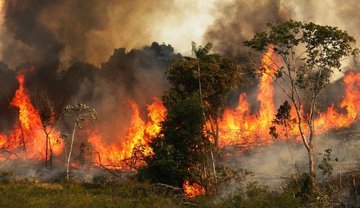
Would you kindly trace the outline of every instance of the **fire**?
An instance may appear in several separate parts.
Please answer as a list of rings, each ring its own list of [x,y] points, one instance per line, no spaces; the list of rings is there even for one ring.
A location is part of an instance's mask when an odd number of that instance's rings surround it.
[[[275,90],[272,77],[279,61],[271,46],[262,59],[264,74],[261,78],[258,85],[259,91],[257,97],[259,104],[258,112],[252,113],[250,104],[245,93],[239,95],[239,104],[235,109],[227,108],[222,118],[218,121],[219,127],[219,147],[235,144],[241,144],[247,147],[272,143],[274,141],[269,134],[269,129],[276,113],[276,108],[274,100]],[[149,155],[151,151],[148,144],[154,137],[159,136],[161,129],[161,122],[166,118],[166,110],[160,99],[154,98],[153,103],[147,106],[147,117],[143,118],[140,108],[134,101],[128,101],[132,114],[129,126],[124,135],[114,135],[116,142],[109,143],[99,129],[83,131],[94,152],[92,161],[111,169],[132,170],[140,165],[142,161],[136,161],[134,155],[140,154]],[[0,156],[0,160],[18,158],[25,159],[45,159],[46,137],[43,130],[43,125],[37,109],[32,105],[28,90],[25,85],[24,69],[18,73],[17,78],[19,86],[9,106],[18,109],[19,115],[18,120],[13,129],[6,133],[0,133],[0,152],[7,157]],[[350,72],[344,77],[345,95],[339,106],[332,105],[323,112],[318,112],[315,121],[315,127],[317,135],[331,130],[348,127],[359,119],[360,105],[360,74]],[[63,145],[58,131],[54,130],[49,136],[53,154],[58,155],[62,153]],[[186,183],[184,185],[184,191],[190,193],[194,190],[198,190],[200,195],[204,192],[195,184]],[[297,137],[298,133],[296,129],[290,132],[292,137]]]
[[[241,144],[247,147],[257,144],[261,145],[271,143],[274,141],[269,134],[269,129],[272,125],[272,121],[275,117],[276,111],[274,101],[274,85],[271,77],[273,69],[277,67],[274,63],[279,63],[279,59],[275,55],[271,46],[264,55],[262,59],[263,69],[266,73],[261,78],[259,84],[259,92],[257,99],[260,103],[260,107],[258,113],[252,114],[250,112],[250,103],[247,101],[245,93],[240,95],[238,106],[234,109],[226,109],[223,116],[223,119],[219,120],[219,145],[222,147],[233,144]],[[348,127],[357,120],[359,119],[358,113],[360,109],[360,74],[356,74],[351,72],[344,77],[343,81],[345,85],[345,96],[343,100],[340,104],[340,108],[343,108],[343,113],[339,112],[334,105],[330,106],[325,112],[318,112],[318,116],[315,120],[315,124],[316,133],[319,134],[335,129]],[[299,134],[297,128],[290,132],[292,137],[297,137]],[[304,128],[306,132],[308,130]],[[287,138],[279,138],[283,139]]]
[[[128,162],[136,152],[136,148],[146,155],[150,154],[151,150],[148,146],[148,142],[160,132],[161,128],[160,123],[164,120],[166,111],[160,99],[154,98],[154,102],[147,106],[148,114],[148,121],[145,121],[141,118],[139,106],[134,102],[130,100],[130,106],[133,112],[130,125],[127,130],[127,133],[125,137],[118,136],[117,143],[106,144],[104,140],[99,132],[90,132],[88,141],[92,146],[96,154],[94,159],[96,163],[100,164],[113,169],[132,169],[127,162]],[[129,161],[136,164],[131,165],[139,166],[138,161]]]
[[[184,194],[186,198],[194,198],[200,195],[204,195],[205,193],[205,189],[200,185],[196,183],[192,183],[192,185],[189,181],[185,181],[183,185]]]
[[[12,158],[15,154],[17,157],[31,159],[42,159],[46,157],[44,151],[46,144],[46,138],[45,134],[43,130],[43,125],[38,112],[31,102],[28,90],[25,87],[25,79],[24,72],[27,70],[21,70],[16,77],[20,87],[16,90],[15,95],[11,101],[10,106],[19,109],[19,119],[12,130],[7,134],[0,134],[0,147],[7,152],[14,153],[9,157]],[[53,131],[49,136],[50,140],[50,144],[52,148],[54,155],[59,155],[62,151],[63,145],[60,141],[60,132]]]
[[[346,110],[346,114],[339,113],[333,105],[327,109],[326,113],[320,113],[319,118],[315,122],[317,132],[322,133],[333,129],[349,127],[353,123],[359,118],[358,112],[360,112],[360,74],[356,74],[352,72],[348,73],[343,80],[345,87],[345,96],[343,100],[340,104],[341,108]]]
[[[275,89],[272,77],[280,59],[274,54],[273,47],[269,47],[269,50],[263,55],[262,62],[265,73],[261,78],[258,86],[259,90],[257,97],[259,104],[259,108],[257,113],[251,113],[251,106],[245,93],[239,95],[239,105],[234,109],[229,108],[224,111],[223,118],[218,121],[219,125],[219,146],[222,147],[234,144],[240,144],[247,148],[256,145],[263,145],[272,143],[273,139],[269,133],[269,129],[273,124],[272,122],[275,117],[276,109],[274,99]],[[129,128],[125,137],[118,137],[118,143],[106,144],[106,143],[99,132],[93,132],[89,134],[89,142],[97,153],[95,160],[116,169],[129,169],[124,161],[129,160],[136,153],[133,148],[143,147],[142,151],[146,155],[152,152],[146,144],[160,132],[161,128],[160,123],[165,119],[166,110],[159,99],[154,98],[154,102],[147,107],[148,111],[148,117],[147,122],[140,117],[140,111],[138,105],[132,101],[130,104],[133,114]],[[357,120],[360,119],[358,113],[360,109],[360,74],[350,73],[343,80],[345,87],[345,96],[339,107],[342,108],[341,112],[336,109],[334,105],[330,106],[325,112],[319,112],[315,121],[315,127],[317,135],[335,129],[348,127]],[[299,133],[296,127],[288,133],[294,138],[298,138]],[[188,181],[184,186],[184,190],[191,189]],[[287,138],[279,137],[283,140]]]
[[[219,121],[219,136],[220,140],[219,145],[224,146],[237,143],[247,144],[262,143],[269,143],[272,141],[269,135],[269,129],[272,124],[272,121],[276,112],[274,101],[274,88],[272,78],[274,69],[277,67],[274,63],[278,62],[278,58],[274,54],[273,47],[269,47],[269,50],[263,55],[262,62],[264,73],[260,80],[259,86],[259,92],[257,99],[260,104],[259,113],[254,115],[250,115],[250,105],[246,98],[246,94],[244,93],[239,96],[239,103],[236,109],[226,109],[223,116],[223,119]]]

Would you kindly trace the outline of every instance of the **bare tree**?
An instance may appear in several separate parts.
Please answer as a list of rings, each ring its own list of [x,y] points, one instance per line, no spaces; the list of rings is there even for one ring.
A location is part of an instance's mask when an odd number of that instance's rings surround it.
[[[77,129],[81,129],[83,126],[84,121],[88,120],[93,121],[93,122],[97,120],[97,115],[96,111],[85,104],[79,104],[75,105],[67,105],[64,110],[64,116],[69,117],[72,119],[73,123],[73,127],[71,136],[70,147],[66,160],[67,160],[66,167],[66,174],[67,180],[69,180],[70,174],[70,165],[71,157],[73,150],[73,146]]]
[[[42,123],[42,128],[45,135],[45,167],[48,168],[52,169],[53,159],[53,145],[50,136],[54,131],[57,123],[61,118],[62,114],[60,113],[61,114],[56,113],[58,106],[57,107],[51,98],[50,98],[48,94],[43,91],[34,90],[33,94],[32,95],[35,105],[39,112]]]

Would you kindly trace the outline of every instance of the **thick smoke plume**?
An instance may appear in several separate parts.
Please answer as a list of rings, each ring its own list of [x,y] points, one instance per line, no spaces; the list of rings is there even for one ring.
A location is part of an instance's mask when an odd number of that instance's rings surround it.
[[[359,12],[360,7],[357,0],[351,0],[344,3],[337,0],[330,0],[325,2],[321,2],[314,0],[305,0],[307,1],[297,0],[290,1],[282,0],[267,0],[263,1],[243,0],[232,0],[228,1],[220,1],[216,2],[217,11],[214,16],[214,23],[209,27],[204,35],[204,41],[214,43],[216,51],[224,55],[230,56],[237,59],[240,63],[246,66],[250,63],[254,63],[258,64],[259,56],[250,52],[252,51],[243,46],[243,41],[250,39],[257,32],[263,31],[266,27],[266,23],[277,23],[291,19],[299,21],[312,22],[322,25],[328,25],[337,27],[342,30],[345,30],[357,40],[360,40],[360,30],[358,26],[360,21]],[[359,64],[353,60],[345,60],[345,64],[352,68],[358,68]],[[336,73],[333,79],[337,79],[343,75],[342,73]]]
[[[12,65],[22,63],[21,61],[27,61],[44,63],[45,62],[60,61],[63,69],[78,61],[85,61],[94,64],[98,66],[107,60],[114,48],[119,47],[129,48],[140,47],[152,41],[157,30],[159,30],[158,25],[161,25],[163,17],[170,15],[170,12],[176,12],[173,1],[153,1],[149,2],[139,1],[119,1],[113,0],[97,1],[93,0],[87,1],[79,0],[53,1],[43,0],[39,1],[33,0],[26,1],[10,0],[6,0],[3,7],[4,17],[4,35],[7,39],[6,43],[2,46],[3,55],[2,56],[3,60]]]
[[[240,62],[244,64],[248,62],[248,56],[249,50],[243,46],[243,42],[253,36],[255,32],[259,32],[264,30],[268,22],[278,22],[286,20],[286,15],[283,13],[280,0],[272,0],[258,1],[252,0],[250,1],[241,1],[219,2],[218,7],[220,11],[217,18],[212,26],[210,26],[204,37],[207,41],[214,43],[215,47],[214,49],[220,53],[235,58]]]

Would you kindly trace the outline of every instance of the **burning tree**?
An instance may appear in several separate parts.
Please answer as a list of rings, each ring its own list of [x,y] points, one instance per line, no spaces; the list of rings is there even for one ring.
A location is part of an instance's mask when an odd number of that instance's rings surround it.
[[[71,137],[70,148],[66,160],[67,158],[66,167],[66,174],[67,180],[69,180],[70,170],[71,154],[72,156],[73,146],[77,129],[81,129],[83,127],[83,123],[85,120],[96,121],[97,119],[97,115],[95,109],[91,109],[88,105],[84,104],[78,104],[76,105],[67,105],[64,110],[64,116],[70,117],[74,123],[73,122],[73,127]]]
[[[52,143],[50,135],[53,133],[51,132],[57,131],[55,127],[57,123],[61,118],[61,114],[57,113],[58,106],[56,106],[55,102],[51,99],[49,95],[43,91],[39,90],[35,90],[33,93],[32,97],[34,98],[34,103],[39,112],[40,117],[42,122],[42,128],[45,135],[45,167],[51,169],[53,164],[53,148],[54,144]]]
[[[278,24],[268,24],[268,30],[263,32],[257,33],[250,41],[245,41],[245,45],[263,53],[269,47],[280,57],[281,61],[276,61],[270,57],[271,63],[267,64],[271,72],[261,67],[260,74],[269,76],[274,80],[290,101],[291,106],[294,110],[291,115],[295,117],[298,130],[303,143],[308,153],[310,178],[312,191],[316,191],[316,185],[315,162],[314,156],[315,152],[315,130],[314,121],[317,114],[317,99],[322,90],[330,81],[331,74],[336,70],[341,71],[341,62],[343,58],[352,55],[356,55],[359,50],[353,47],[356,41],[344,31],[340,30],[335,27],[318,25],[313,23],[304,23],[291,20],[287,22]],[[292,109],[287,108],[289,112]]]

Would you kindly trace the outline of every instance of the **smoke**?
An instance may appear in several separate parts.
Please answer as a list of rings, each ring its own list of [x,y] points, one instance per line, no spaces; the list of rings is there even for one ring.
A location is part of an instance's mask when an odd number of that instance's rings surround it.
[[[337,0],[333,0],[322,2],[311,0],[302,1],[298,0],[291,1],[279,0],[253,1],[254,0],[231,0],[227,1],[216,1],[217,10],[214,14],[214,22],[208,27],[203,40],[214,44],[214,51],[219,53],[236,59],[245,68],[249,67],[249,63],[253,67],[253,63],[259,64],[260,60],[260,55],[243,46],[244,41],[252,38],[255,33],[265,30],[267,23],[278,23],[291,19],[306,22],[313,22],[317,24],[335,26],[342,30],[346,30],[351,36],[360,41],[359,14],[359,6],[358,1],[351,1],[344,3]],[[272,145],[261,147],[249,152],[238,154],[234,157],[225,158],[225,163],[235,168],[247,169],[255,173],[255,179],[269,185],[279,185],[292,173],[303,172],[308,170],[307,152],[301,143],[294,144],[294,143],[279,142]],[[319,136],[317,144],[318,146],[317,153],[323,153],[324,149],[332,148],[332,158],[338,157],[340,162],[334,164],[334,173],[349,170],[343,163],[358,163],[357,149],[360,143],[355,139],[344,142],[346,135],[330,134]],[[333,77],[334,82],[326,88],[320,99],[322,104],[326,106],[332,103],[340,103],[342,96],[334,96],[343,93],[344,87],[339,79],[343,76],[343,73],[335,73]],[[351,59],[347,59],[343,63],[346,69],[358,69],[358,64]],[[256,95],[256,89],[251,89],[246,92],[250,96]],[[277,91],[276,96],[278,102],[282,96]],[[317,155],[317,165],[321,160],[323,156]],[[256,103],[256,98],[250,98],[251,103]],[[352,136],[356,138],[356,133]],[[346,132],[349,130],[342,130]]]
[[[13,68],[24,62],[33,63],[47,63],[59,61],[61,70],[65,70],[73,64],[79,61],[90,63],[98,67],[107,60],[112,53],[114,48],[124,48],[128,49],[139,48],[154,41],[171,43],[180,51],[190,51],[190,41],[200,40],[206,26],[213,20],[209,14],[212,4],[210,0],[205,8],[200,0],[194,1],[163,1],[159,0],[148,2],[138,0],[130,1],[107,0],[101,1],[92,0],[86,1],[81,0],[49,1],[43,0],[39,1],[35,0],[22,1],[16,0],[4,0],[4,8],[1,14],[4,23],[0,30],[2,41],[0,57]]]
[[[357,40],[358,40],[357,45],[359,48],[360,34],[360,28],[357,26],[360,24],[359,11],[360,7],[358,1],[354,0],[347,1],[345,4],[338,0],[332,0],[324,2],[312,1],[314,0],[302,1],[296,0],[294,1],[284,1],[284,7],[285,7],[292,11],[291,18],[296,20],[307,21],[311,21],[321,25],[325,25],[334,26],[346,31]],[[347,59],[343,61],[343,65],[348,67],[352,69],[357,69],[360,67],[351,59]],[[334,81],[340,78],[344,75],[343,72],[335,72],[332,78],[333,82]]]
[[[291,19],[306,22],[313,22],[317,24],[334,26],[346,31],[357,40],[360,40],[360,30],[358,26],[360,20],[358,12],[360,8],[357,0],[352,0],[345,3],[338,0],[333,0],[322,2],[311,0],[302,1],[300,0],[287,1],[283,0],[250,1],[246,0],[232,0],[228,1],[217,1],[218,12],[214,16],[214,20],[213,24],[209,26],[204,36],[204,41],[214,43],[215,47],[214,50],[221,54],[235,58],[245,67],[252,63],[258,64],[259,57],[252,53],[253,51],[243,46],[243,41],[251,39],[255,33],[265,30],[267,23],[277,23]],[[351,59],[343,60],[343,65],[352,68],[358,68],[358,64]],[[337,71],[331,80],[336,80],[340,78],[345,74]]]
[[[282,141],[267,146],[259,147],[252,151],[245,152],[238,154],[234,157],[224,157],[224,163],[236,169],[244,169],[253,173],[253,180],[258,181],[262,184],[275,187],[281,185],[293,174],[303,173],[308,171],[308,158],[306,150],[300,141],[296,141],[291,138],[288,142]],[[335,176],[355,169],[360,161],[358,150],[360,143],[357,138],[359,134],[355,129],[359,128],[358,126],[354,126],[351,130],[346,130],[339,132],[329,132],[323,135],[317,136],[316,141],[317,148],[315,155],[317,166],[321,163],[326,149],[331,149],[331,159],[330,164],[334,167],[333,174]],[[316,167],[317,175],[320,181],[323,177],[321,170]]]
[[[244,64],[249,62],[249,54],[250,50],[243,46],[243,41],[250,39],[255,33],[264,30],[268,22],[280,22],[287,19],[285,18],[287,17],[282,8],[280,0],[268,0],[259,2],[259,1],[252,0],[250,1],[241,1],[219,2],[217,6],[218,6],[220,12],[217,13],[217,17],[213,24],[208,29],[204,37],[205,40],[214,44],[214,50],[220,53],[237,59],[240,63]]]

